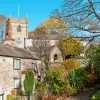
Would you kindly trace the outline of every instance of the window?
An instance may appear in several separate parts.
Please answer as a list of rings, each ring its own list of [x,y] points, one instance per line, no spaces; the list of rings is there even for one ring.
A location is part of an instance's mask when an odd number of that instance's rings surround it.
[[[21,60],[19,59],[14,59],[13,64],[14,62],[13,66],[14,64],[14,69],[16,70],[20,70],[21,68]]]
[[[3,100],[3,94],[0,94],[0,100]]]
[[[17,28],[17,32],[21,32],[21,27],[20,24]]]
[[[14,78],[14,86],[15,90],[16,88],[20,88],[21,86],[21,78]]]
[[[56,53],[54,56],[54,60],[55,62],[58,58],[58,55]]]
[[[32,63],[32,67],[35,71],[36,67],[35,63]]]
[[[32,68],[34,71],[35,72],[39,71],[38,70],[35,63],[32,63]]]

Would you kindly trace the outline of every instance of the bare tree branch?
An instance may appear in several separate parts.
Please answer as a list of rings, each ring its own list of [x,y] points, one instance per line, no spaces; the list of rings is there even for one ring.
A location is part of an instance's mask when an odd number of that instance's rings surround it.
[[[70,28],[69,30],[71,34],[75,34],[73,33],[77,34],[79,31],[79,33],[83,32],[85,33],[87,32],[91,34],[98,33],[100,32],[100,10],[99,12],[100,6],[100,2],[97,0],[92,0],[94,1],[90,0],[64,0],[64,1],[62,6],[63,7],[58,10],[56,11],[58,12],[54,11],[52,17],[59,18],[63,18],[65,21],[66,25]]]
[[[100,17],[96,12],[94,8],[93,3],[89,0],[88,1],[89,3],[93,13],[94,13],[96,17],[100,22]]]

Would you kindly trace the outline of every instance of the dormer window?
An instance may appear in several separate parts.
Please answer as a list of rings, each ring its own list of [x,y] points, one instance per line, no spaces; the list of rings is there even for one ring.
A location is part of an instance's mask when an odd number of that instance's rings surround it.
[[[21,32],[21,27],[20,24],[17,28],[17,32]]]

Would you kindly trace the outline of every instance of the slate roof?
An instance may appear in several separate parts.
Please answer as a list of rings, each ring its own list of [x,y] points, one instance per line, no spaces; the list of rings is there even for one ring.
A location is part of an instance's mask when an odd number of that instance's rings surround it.
[[[47,54],[48,56],[56,46],[50,46],[48,47],[47,47],[45,51]],[[37,50],[33,48],[35,47],[28,47],[28,48],[32,53],[36,53],[37,51]],[[43,51],[44,53],[44,50]],[[44,56],[44,55],[43,54],[43,56]]]
[[[0,45],[0,56],[13,57],[21,58],[25,59],[29,59],[38,60],[40,59],[38,58],[37,57],[32,55],[28,50],[21,48],[13,47],[9,45]]]
[[[56,35],[48,35],[46,36],[47,35],[43,36],[42,35],[41,39],[46,40],[57,40],[58,38],[58,36]],[[37,39],[38,38],[34,33],[34,31],[28,33],[28,38],[31,39]]]

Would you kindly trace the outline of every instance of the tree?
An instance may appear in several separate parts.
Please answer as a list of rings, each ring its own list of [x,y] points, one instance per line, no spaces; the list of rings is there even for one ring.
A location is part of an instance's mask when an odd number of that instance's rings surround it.
[[[68,71],[72,69],[78,68],[80,65],[78,61],[78,59],[79,55],[83,52],[83,48],[82,44],[75,39],[71,37],[67,37],[65,38],[61,40],[60,40],[59,44],[59,48],[61,49],[64,61],[64,65],[66,70]]]
[[[50,34],[56,35],[64,33],[68,30],[68,28],[65,24],[65,22],[63,18],[51,18],[53,17],[49,18],[43,21],[40,26],[44,26],[45,27],[47,32]]]
[[[73,57],[78,56],[82,53],[83,49],[83,48],[82,44],[73,38],[71,37],[67,37],[63,39],[59,42],[59,47],[61,50],[63,54],[63,56],[64,58],[66,54],[66,57],[71,57],[72,56]]]
[[[85,55],[87,59],[91,59],[92,57],[95,52],[96,46],[92,44],[91,43],[87,49],[86,48]],[[91,63],[93,62],[91,61],[90,61]]]
[[[97,68],[96,69],[99,73],[100,76],[100,45],[97,46],[96,46],[92,49],[90,53],[88,51],[88,55],[87,56],[89,60],[91,63],[91,67]]]
[[[88,33],[98,33],[99,35],[100,36],[100,12],[99,13],[100,5],[100,1],[98,0],[64,0],[64,1],[61,8],[59,9],[57,9],[53,11],[53,15],[52,16],[56,18],[64,18],[66,21],[66,23],[69,27],[70,31],[73,35],[74,32],[74,35],[78,35],[79,32],[79,36],[80,35]],[[97,34],[93,34],[95,35],[99,36]]]
[[[46,28],[43,26],[36,28],[31,34],[33,41],[33,52],[35,52],[36,56],[42,59],[42,60],[45,64],[45,67],[48,67],[49,59],[47,51],[49,46],[49,37],[50,37],[48,33],[46,32]]]
[[[28,98],[28,100],[30,100],[30,95],[31,95],[33,91],[34,81],[34,76],[32,71],[30,71],[25,74],[24,87],[25,93]]]
[[[100,45],[95,45],[91,44],[87,49],[85,53],[85,56],[87,57],[85,57],[87,61],[87,63],[84,63],[87,65],[86,69],[87,71],[92,73],[95,77],[94,79],[99,79],[100,77],[100,65],[99,67],[100,63]]]

